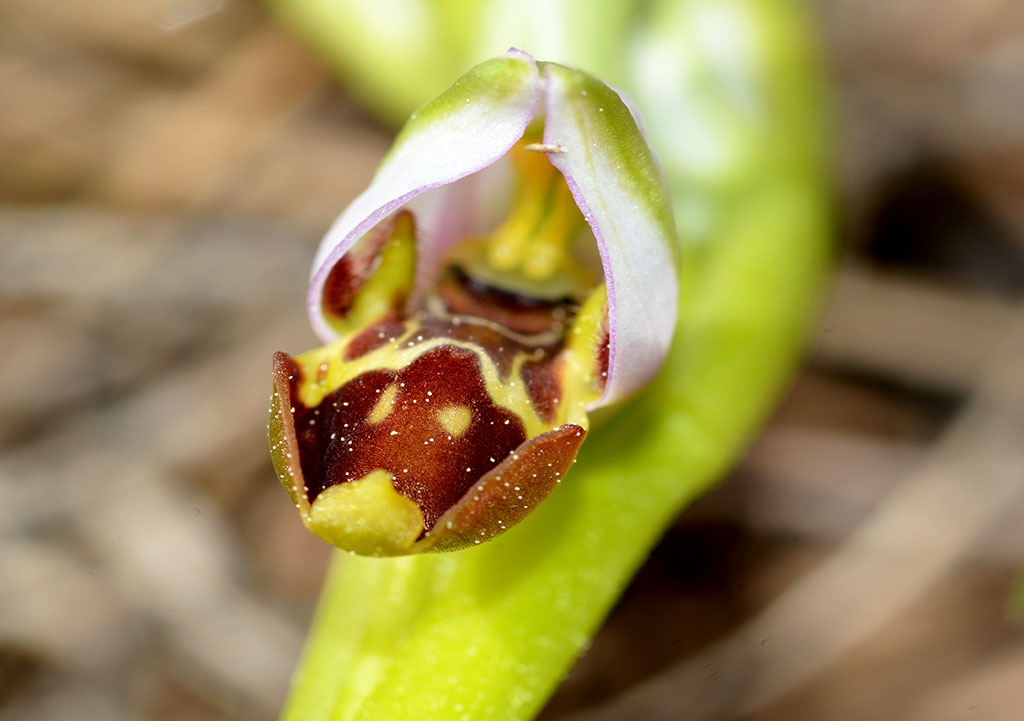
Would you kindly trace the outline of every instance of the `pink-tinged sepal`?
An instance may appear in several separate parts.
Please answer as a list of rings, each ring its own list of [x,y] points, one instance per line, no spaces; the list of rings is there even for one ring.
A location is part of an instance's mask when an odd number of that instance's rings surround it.
[[[559,65],[544,64],[548,115],[544,131],[545,143],[559,143],[566,152],[550,155],[551,163],[561,172],[597,240],[608,291],[609,354],[607,383],[598,406],[626,398],[652,379],[667,355],[675,327],[678,298],[679,249],[668,191],[659,168],[628,107],[613,89],[591,76]]]

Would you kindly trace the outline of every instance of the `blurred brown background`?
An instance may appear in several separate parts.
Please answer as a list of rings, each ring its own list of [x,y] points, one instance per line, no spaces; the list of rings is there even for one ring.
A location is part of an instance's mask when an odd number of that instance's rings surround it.
[[[302,529],[271,471],[263,434],[271,352],[299,351],[315,343],[302,310],[308,263],[325,227],[367,180],[389,140],[300,46],[249,0],[103,0],[95,3],[1,0],[0,16],[0,720],[273,719],[282,700],[329,553]],[[1013,621],[1012,590],[1024,562],[1024,9],[1018,0],[821,0],[818,9],[835,82],[840,231],[846,250],[815,347],[785,403],[736,472],[676,523],[543,715],[547,719],[978,719],[1024,719],[1024,627]]]

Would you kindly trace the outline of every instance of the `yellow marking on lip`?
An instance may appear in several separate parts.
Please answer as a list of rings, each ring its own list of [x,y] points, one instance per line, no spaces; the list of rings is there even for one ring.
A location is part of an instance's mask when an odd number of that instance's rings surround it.
[[[385,420],[392,412],[397,394],[397,386],[391,383],[383,392],[367,418],[367,422],[371,424],[376,424]]]
[[[423,530],[423,516],[415,502],[399,494],[393,487],[391,474],[381,468],[357,480],[330,486],[317,496],[305,520],[307,527],[329,543],[362,555],[381,556],[406,554]]]
[[[436,412],[435,417],[448,434],[455,438],[460,437],[466,430],[469,426],[472,420],[472,412],[469,407],[462,405],[451,405],[440,409]]]

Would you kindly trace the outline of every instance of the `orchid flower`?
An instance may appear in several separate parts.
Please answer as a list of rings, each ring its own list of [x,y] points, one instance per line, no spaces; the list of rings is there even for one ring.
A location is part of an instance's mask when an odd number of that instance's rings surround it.
[[[575,397],[594,418],[571,472],[516,528],[485,543],[452,553],[425,553],[385,559],[337,553],[282,717],[284,721],[369,721],[410,718],[443,721],[524,721],[534,716],[578,656],[665,528],[686,505],[721,478],[744,448],[799,365],[831,265],[831,234],[819,57],[801,0],[543,0],[483,0],[473,4],[437,0],[269,0],[272,7],[370,109],[389,121],[403,117],[443,89],[463,69],[511,45],[585,69],[629,93],[644,119],[646,137],[664,165],[684,249],[675,336],[661,370],[604,422],[598,422],[594,388]],[[562,162],[546,141],[554,65],[538,64],[538,80],[545,88],[521,138],[471,184],[468,176],[444,185],[473,191],[471,206],[454,197],[448,207],[486,211],[481,220],[438,211],[441,185],[400,203],[370,223],[387,230],[409,211],[414,232],[432,225],[431,217],[457,218],[468,226],[458,232],[437,225],[444,238],[460,238],[451,255],[465,261],[475,234],[491,238],[504,219],[516,216],[516,157]],[[402,312],[421,306],[442,278],[417,262],[443,256],[419,233],[414,284]],[[431,155],[444,164],[476,149],[442,143]],[[347,332],[332,312],[322,313],[328,341]],[[611,299],[620,273],[599,266]],[[377,210],[369,205],[348,221],[354,225]],[[481,102],[493,102],[488,87],[478,87]],[[599,267],[592,257],[584,264],[595,278]],[[517,284],[516,293],[535,298],[535,291]],[[404,140],[384,163],[397,162]]]
[[[293,358],[279,352],[275,358],[271,438],[276,471],[309,529],[340,548],[367,555],[390,555],[465,548],[490,539],[521,521],[565,477],[587,433],[589,412],[629,396],[651,379],[666,357],[676,324],[678,257],[667,188],[627,106],[615,91],[589,75],[515,50],[471,68],[451,89],[413,115],[366,191],[338,218],[317,252],[308,298],[311,323],[328,345]]]

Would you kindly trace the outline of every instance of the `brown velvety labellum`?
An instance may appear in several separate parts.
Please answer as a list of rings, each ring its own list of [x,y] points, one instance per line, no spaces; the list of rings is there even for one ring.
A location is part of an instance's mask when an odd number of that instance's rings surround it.
[[[380,370],[364,373],[325,397],[317,408],[305,408],[295,402],[295,430],[308,497],[311,504],[326,487],[362,478],[378,468],[392,474],[394,489],[415,502],[423,514],[426,531],[430,529],[441,515],[459,501],[478,480],[507,457],[527,439],[521,421],[511,412],[492,403],[481,375],[479,360],[473,352],[454,346],[442,346],[426,352],[401,370]]]

